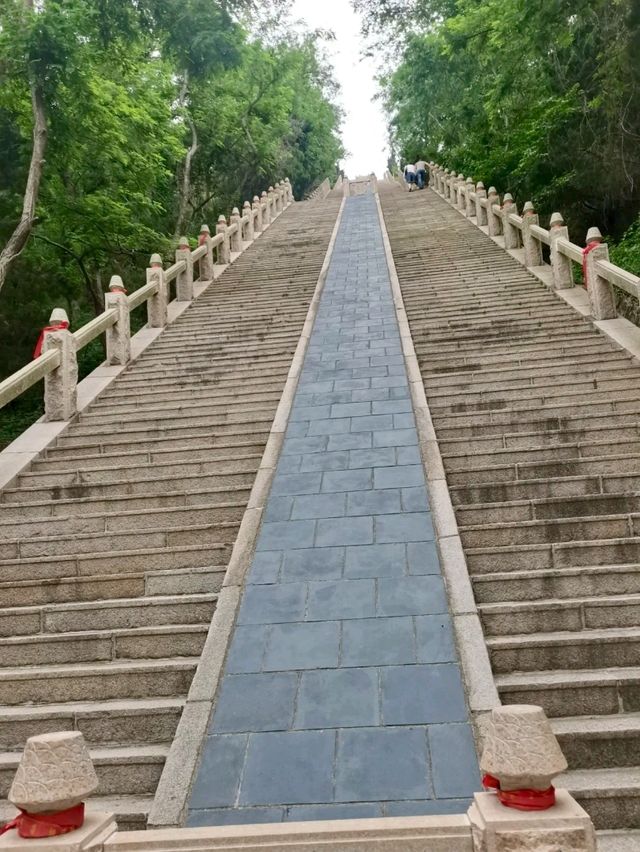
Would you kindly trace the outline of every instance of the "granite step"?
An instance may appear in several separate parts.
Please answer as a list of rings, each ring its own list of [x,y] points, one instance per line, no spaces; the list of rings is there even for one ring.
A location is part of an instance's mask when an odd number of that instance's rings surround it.
[[[571,769],[591,769],[640,766],[640,713],[625,713],[606,716],[582,716],[551,720],[552,726]]]
[[[633,595],[640,594],[640,564],[630,564],[591,566],[572,568],[502,572],[495,572],[482,575],[475,574],[472,578],[474,593],[478,604],[527,602],[542,601],[549,599],[574,599],[582,595],[595,598],[599,596]]]
[[[615,828],[623,825],[629,828],[640,828],[640,767],[586,769],[569,771],[555,779],[558,786],[567,788],[590,815],[597,829]]]

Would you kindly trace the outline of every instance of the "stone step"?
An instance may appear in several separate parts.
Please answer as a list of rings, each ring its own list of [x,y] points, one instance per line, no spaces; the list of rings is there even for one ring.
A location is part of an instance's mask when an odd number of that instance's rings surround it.
[[[89,749],[98,778],[99,784],[96,794],[104,796],[117,794],[128,795],[154,793],[158,783],[170,747],[164,743],[154,745],[121,746],[109,748],[99,748]],[[6,798],[20,759],[20,752],[0,752],[0,795]]]
[[[232,435],[249,434],[257,432],[269,431],[273,417],[270,411],[268,417],[254,418],[243,411],[237,415],[221,416],[200,415],[157,419],[148,423],[143,422],[126,424],[126,435],[136,440],[148,437],[154,440],[160,434],[170,435],[179,431],[188,437],[195,429],[204,426],[210,428],[210,435]],[[106,438],[118,430],[110,424],[102,424],[98,426],[87,424],[74,425],[73,436],[76,440],[89,437],[93,439]],[[69,446],[68,442],[58,445]]]
[[[61,634],[89,630],[132,629],[170,624],[179,625],[208,623],[215,608],[217,594],[191,594],[113,599],[40,606],[8,607],[0,609],[0,635],[6,637],[25,635],[26,631],[19,629],[19,619],[25,625],[32,625],[27,634]]]
[[[10,540],[24,537],[35,538],[40,537],[73,536],[92,533],[119,532],[148,529],[152,531],[175,529],[184,529],[190,526],[204,526],[214,524],[239,524],[244,514],[246,504],[231,504],[224,505],[206,505],[130,511],[124,511],[116,515],[109,512],[83,515],[79,517],[67,516],[32,518],[19,521],[15,519],[0,521],[0,540]]]
[[[198,657],[69,664],[10,668],[0,669],[0,705],[13,706],[28,704],[37,705],[57,704],[63,702],[118,700],[122,699],[168,697],[186,695],[198,661]]]
[[[210,448],[214,451],[211,458],[216,458],[215,453],[233,453],[238,452],[253,453],[262,452],[268,436],[268,432],[255,432],[244,435],[211,436],[211,431],[203,427],[197,433],[185,438],[176,432],[166,436],[160,435],[154,439],[116,440],[109,436],[93,440],[89,438],[83,443],[78,442],[70,446],[54,447],[48,450],[42,459],[47,461],[56,460],[64,466],[64,460],[69,460],[69,464],[79,463],[87,457],[95,456],[100,458],[132,452],[140,452],[152,454],[174,451],[198,451]],[[113,438],[125,438],[117,435]]]
[[[173,529],[154,528],[111,531],[107,534],[87,533],[76,533],[72,539],[66,536],[43,536],[26,540],[5,540],[3,544],[3,555],[11,559],[29,559],[45,557],[50,553],[54,553],[58,556],[71,555],[85,555],[111,553],[115,556],[120,551],[127,551],[146,548],[165,548],[169,549],[186,545],[220,544],[233,543],[240,523],[220,523],[218,524],[196,524]]]
[[[521,544],[527,545],[550,542],[554,543],[619,538],[636,535],[640,524],[640,515],[627,514],[625,515],[599,515],[592,517],[549,519],[462,526],[460,532],[463,544],[470,548],[497,547]]]
[[[251,490],[247,487],[231,488],[224,487],[199,490],[170,492],[162,494],[156,494],[132,496],[94,497],[37,501],[26,503],[3,503],[1,513],[2,517],[5,521],[46,517],[50,518],[87,515],[114,514],[177,507],[207,505],[215,508],[230,505],[246,505]]]
[[[176,697],[127,699],[116,701],[84,701],[36,706],[0,707],[0,750],[5,751],[15,751],[22,748],[29,737],[41,734],[67,730],[80,730],[89,745],[96,746],[110,743],[114,745],[130,745],[171,742],[185,703],[185,699]]]
[[[569,445],[582,449],[586,447],[604,447],[616,441],[640,441],[640,428],[636,422],[628,426],[620,425],[613,417],[606,426],[595,426],[591,428],[552,430],[547,429],[535,432],[522,432],[508,433],[508,426],[490,434],[475,437],[471,436],[444,439],[439,442],[441,453],[448,456],[480,454],[505,450],[539,450]]]
[[[573,519],[600,516],[626,514],[630,515],[640,513],[640,492],[602,495],[591,495],[568,498],[556,498],[510,501],[512,502],[463,505],[456,505],[456,517],[460,527],[494,524],[506,524],[520,521]]]
[[[172,427],[168,426],[155,429],[143,429],[133,430],[124,434],[115,434],[107,428],[101,430],[89,430],[84,433],[76,433],[75,429],[70,434],[61,436],[57,442],[57,447],[67,448],[72,447],[107,443],[110,447],[118,444],[131,445],[135,443],[156,441],[165,438],[200,438],[203,434],[222,439],[230,437],[236,439],[243,435],[247,440],[255,443],[270,431],[272,420],[260,422],[241,424],[230,424],[214,426],[206,419],[203,424],[185,425]]]
[[[580,541],[556,543],[545,545],[521,545],[514,547],[466,549],[467,562],[472,573],[487,574],[499,571],[522,570],[526,568],[534,570],[554,568],[593,566],[609,564],[620,565],[640,562],[640,539],[631,537],[598,541]]]
[[[82,413],[81,417],[90,416],[101,419],[122,414],[128,415],[137,412],[145,413],[150,412],[171,412],[184,409],[191,405],[196,409],[203,407],[208,408],[218,407],[226,411],[232,404],[237,411],[248,410],[253,410],[256,405],[266,406],[271,404],[277,405],[281,395],[277,389],[254,393],[237,389],[224,395],[212,397],[208,392],[199,396],[194,394],[181,394],[178,390],[165,400],[140,400],[137,395],[122,402],[109,401],[106,397],[106,393],[97,398],[88,410]]]
[[[522,435],[550,436],[550,440],[554,440],[554,434],[559,441],[562,435],[572,436],[576,433],[589,434],[600,429],[605,436],[610,433],[615,434],[618,428],[631,437],[635,436],[640,410],[615,411],[613,404],[609,404],[605,413],[586,414],[569,418],[559,417],[539,418],[535,413],[503,411],[479,413],[475,416],[465,415],[455,415],[449,418],[436,418],[438,426],[438,434],[443,442],[459,439],[504,437],[506,445],[507,439],[511,445]]]
[[[42,605],[161,595],[184,594],[218,593],[221,588],[225,570],[222,564],[216,568],[197,568],[150,572],[140,571],[136,573],[78,577],[56,577],[51,579],[21,580],[19,584],[15,582],[0,582],[0,598],[5,607],[31,607]]]
[[[527,570],[472,576],[475,597],[479,604],[514,602],[528,602],[552,599],[570,599],[582,595],[590,597],[640,594],[640,564],[624,564],[541,570]]]
[[[609,716],[582,716],[551,720],[552,726],[571,769],[591,769],[640,766],[640,713],[621,713]]]
[[[516,634],[514,625],[510,636],[490,636],[487,641],[494,673],[498,675],[513,672],[534,672],[567,669],[599,669],[610,666],[640,666],[640,627],[571,630],[571,622],[576,613],[569,610],[566,619],[569,629],[564,632],[533,632],[522,635]],[[557,613],[557,620],[561,622],[561,609]],[[523,630],[530,625],[523,623]],[[522,619],[526,622],[527,612]],[[489,633],[495,628],[489,627]],[[483,611],[483,625],[485,620]]]
[[[640,667],[611,667],[606,669],[562,670],[527,672],[516,672],[496,675],[495,682],[504,704],[536,704],[543,707],[548,717],[611,715],[618,713],[637,712],[640,708]]]
[[[147,608],[139,604],[140,623],[128,629],[98,629],[110,618],[102,616],[96,620],[96,630],[86,627],[87,619],[80,619],[75,631],[43,632],[39,634],[0,638],[0,667],[35,666],[144,659],[196,657],[201,653],[215,605],[207,610],[205,606],[192,605],[190,609],[174,608],[174,613],[160,610],[147,612]],[[5,628],[5,609],[0,613],[0,629]],[[114,612],[111,607],[107,614],[117,623],[119,619],[113,618]]]
[[[637,389],[621,382],[621,387],[617,389],[582,389],[581,393],[547,397],[539,392],[527,396],[508,398],[500,394],[476,400],[456,400],[452,397],[443,397],[439,400],[429,401],[433,417],[439,422],[461,415],[480,415],[494,413],[507,412],[510,418],[516,416],[531,416],[534,412],[539,416],[545,416],[550,420],[554,418],[571,418],[613,411],[637,410],[640,398],[640,394]]]
[[[598,831],[597,836],[598,852],[640,852],[640,830],[635,830],[624,829],[622,830],[612,830]]]
[[[199,490],[210,488],[220,489],[251,488],[255,478],[255,470],[250,472],[224,475],[218,474],[168,475],[136,481],[129,479],[107,482],[98,482],[91,484],[76,484],[63,487],[58,485],[42,487],[36,486],[4,489],[2,493],[3,502],[14,503],[26,503],[75,499],[92,498],[139,495],[161,495],[169,492]]]
[[[102,451],[91,455],[87,454],[79,456],[72,450],[62,451],[67,454],[40,460],[31,468],[38,472],[54,472],[59,469],[82,469],[86,467],[93,470],[109,467],[118,468],[130,465],[138,466],[172,464],[178,462],[186,463],[199,461],[208,462],[217,461],[223,467],[236,461],[261,458],[264,447],[262,442],[242,445],[236,448],[216,447],[212,440],[208,445],[192,447],[161,448],[153,451],[148,448],[148,444],[125,448],[121,445],[114,447],[102,445]]]
[[[189,422],[214,426],[235,423],[244,424],[255,421],[262,422],[272,419],[276,406],[260,404],[252,407],[243,407],[238,411],[236,407],[208,406],[174,409],[165,412],[157,411],[134,412],[129,415],[118,415],[108,419],[101,415],[95,416],[86,415],[80,419],[74,430],[78,434],[90,434],[89,428],[96,430],[96,434],[103,434],[113,431],[125,430],[134,432],[140,429],[163,428],[185,425]]]
[[[554,783],[558,786],[567,788],[590,815],[597,829],[617,828],[621,825],[631,828],[640,828],[640,767],[628,767],[626,768],[613,768],[576,770],[567,772],[557,778]],[[623,846],[615,852],[622,852]]]
[[[181,569],[225,567],[231,552],[231,545],[210,543],[177,547],[145,548],[127,551],[98,553],[83,553],[67,556],[55,555],[29,559],[5,559],[0,561],[0,574],[5,582],[22,582],[26,580],[34,580],[79,577],[91,577],[120,574],[125,575],[138,572],[158,572]]]

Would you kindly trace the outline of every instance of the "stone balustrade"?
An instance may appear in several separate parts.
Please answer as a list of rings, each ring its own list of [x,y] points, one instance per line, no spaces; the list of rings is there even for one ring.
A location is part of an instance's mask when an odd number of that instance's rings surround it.
[[[540,226],[539,217],[532,202],[527,200],[520,216],[511,193],[503,194],[502,203],[495,186],[486,191],[483,182],[474,183],[473,178],[457,175],[436,163],[429,163],[432,188],[463,215],[477,225],[554,290],[563,291],[574,287],[573,263],[584,268],[591,315],[597,321],[613,319],[617,316],[613,287],[620,289],[636,298],[640,298],[640,278],[609,262],[608,248],[597,229],[590,229],[584,248],[571,242],[561,214],[557,212],[552,213],[548,230]]]
[[[201,227],[198,247],[192,250],[186,235],[180,238],[173,264],[164,270],[161,256],[153,253],[146,274],[146,284],[129,295],[119,275],[112,277],[105,299],[105,311],[75,332],[71,332],[68,327],[44,330],[42,354],[20,370],[0,383],[0,409],[40,380],[45,379],[45,420],[49,422],[67,422],[77,413],[77,352],[102,334],[106,335],[106,366],[126,366],[132,359],[130,320],[131,311],[147,302],[147,328],[162,329],[178,313],[169,309],[171,284],[175,281],[176,303],[189,303],[269,226],[294,200],[290,182],[288,178],[250,202],[245,201],[241,215],[238,208],[234,208],[228,224],[224,214],[219,217],[214,237],[206,224]]]

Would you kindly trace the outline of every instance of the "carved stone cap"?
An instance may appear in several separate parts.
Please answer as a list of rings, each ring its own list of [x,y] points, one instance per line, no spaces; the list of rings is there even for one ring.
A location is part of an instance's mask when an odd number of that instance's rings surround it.
[[[49,324],[60,323],[69,323],[68,315],[65,309],[61,308],[54,308],[50,316],[49,320]]]
[[[80,803],[98,788],[98,780],[82,733],[72,731],[33,736],[28,739],[7,799],[17,807],[32,813],[54,812],[67,809]]]
[[[482,772],[498,779],[502,790],[512,790],[525,789],[544,790],[548,789],[554,777],[567,769],[567,762],[542,708],[530,705],[507,705],[493,710],[480,765]]]

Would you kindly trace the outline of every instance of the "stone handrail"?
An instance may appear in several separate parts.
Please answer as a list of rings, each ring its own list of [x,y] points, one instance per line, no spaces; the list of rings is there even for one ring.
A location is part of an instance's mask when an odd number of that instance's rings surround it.
[[[199,282],[213,280],[215,266],[224,267],[261,233],[294,200],[289,178],[250,201],[245,202],[242,217],[235,207],[228,223],[224,214],[219,217],[216,235],[211,236],[208,226],[202,225],[198,247],[191,251],[185,237],[181,238],[174,263],[158,275],[163,263],[159,255],[153,255],[147,274],[147,283],[127,296],[118,276],[113,277],[107,294],[105,311],[74,332],[63,329],[44,333],[43,354],[0,383],[0,409],[45,378],[45,419],[50,421],[67,419],[75,413],[75,396],[77,381],[76,355],[78,351],[103,334],[107,334],[107,364],[125,364],[131,359],[129,313],[146,302],[148,311],[148,326],[153,328],[164,327],[169,321],[169,285],[176,280],[176,301],[191,301],[194,296],[193,264],[199,264]],[[62,407],[51,396],[59,395],[61,386],[68,400]],[[55,380],[57,373],[65,374],[66,378],[62,383]]]
[[[608,249],[597,227],[589,230],[584,248],[570,241],[568,231],[560,212],[552,215],[549,229],[542,228],[533,204],[529,200],[524,206],[522,216],[518,215],[517,207],[510,193],[505,193],[502,202],[494,186],[485,191],[484,185],[430,162],[431,184],[436,192],[508,250],[512,251],[528,267],[543,272],[550,267],[551,274],[549,283],[555,290],[566,290],[574,286],[572,264],[585,265],[591,314],[595,320],[614,319],[617,315],[612,287],[620,289],[636,298],[640,298],[640,277],[609,262]],[[550,248],[550,264],[544,263],[543,246]]]

